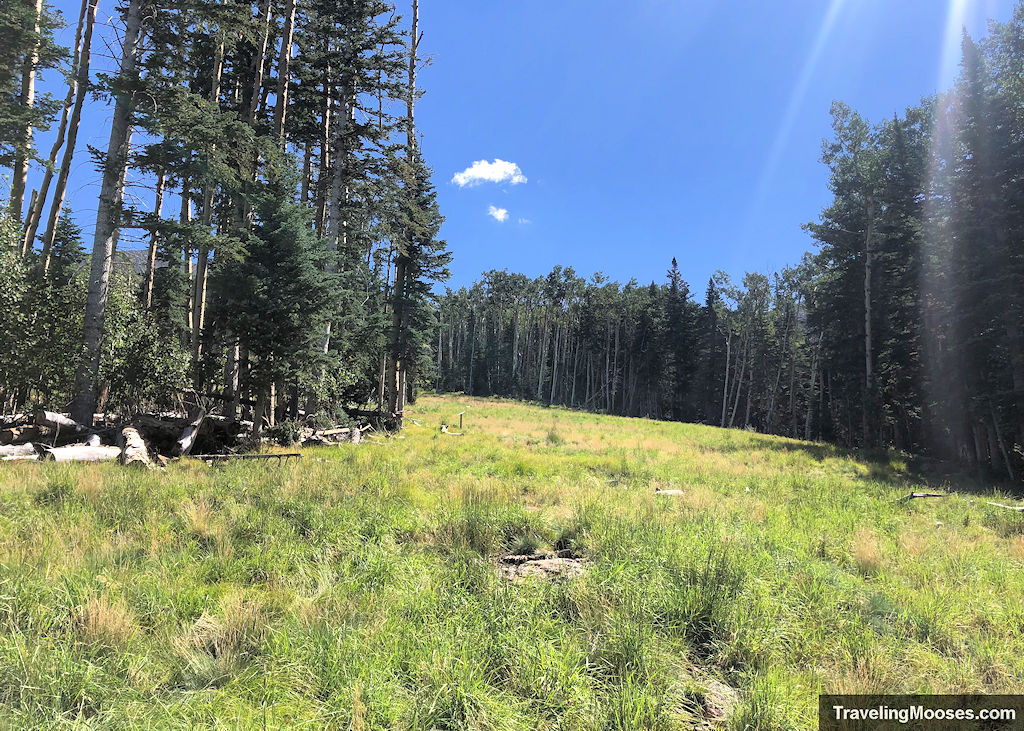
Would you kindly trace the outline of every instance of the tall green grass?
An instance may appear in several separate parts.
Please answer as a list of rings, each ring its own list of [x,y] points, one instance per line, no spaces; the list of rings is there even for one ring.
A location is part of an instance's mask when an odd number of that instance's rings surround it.
[[[139,474],[113,466],[5,465],[0,469],[0,727],[50,728],[639,729],[689,728],[702,722],[734,729],[813,728],[819,691],[1013,691],[1024,679],[1024,516],[987,505],[982,492],[929,501],[897,501],[917,484],[898,455],[875,455],[874,462],[831,447],[696,426],[611,418],[481,399],[423,398],[403,438],[309,450],[297,465],[175,463],[166,472]],[[586,568],[579,578],[509,583],[496,568],[500,555],[558,552],[579,558]],[[463,437],[439,433],[458,411],[467,411]],[[655,488],[681,489],[683,495],[656,495]]]

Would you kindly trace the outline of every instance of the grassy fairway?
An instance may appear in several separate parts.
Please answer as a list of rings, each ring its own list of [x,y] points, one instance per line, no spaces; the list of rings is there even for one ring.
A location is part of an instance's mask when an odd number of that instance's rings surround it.
[[[989,506],[982,495],[895,502],[914,487],[897,460],[874,464],[830,447],[713,428],[604,417],[484,399],[421,398],[406,432],[397,439],[313,450],[298,465],[172,465],[166,472],[142,474],[114,466],[3,465],[0,475],[0,726],[34,726],[400,729],[682,729],[733,706],[729,728],[813,728],[818,691],[1013,691],[1024,686],[1024,515]],[[580,578],[509,583],[493,562],[504,552],[572,548],[587,564]],[[439,424],[466,410],[465,436],[440,434]],[[682,495],[655,495],[657,488],[680,490]]]

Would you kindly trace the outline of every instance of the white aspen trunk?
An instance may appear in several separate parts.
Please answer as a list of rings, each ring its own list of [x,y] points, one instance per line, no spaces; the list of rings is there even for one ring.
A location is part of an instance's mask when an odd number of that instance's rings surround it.
[[[723,389],[722,404],[720,427],[725,428],[729,390],[729,379],[731,356],[731,330],[727,332],[727,347],[725,369],[725,376]]]
[[[98,4],[98,0],[89,0],[79,58],[75,83],[76,89],[74,104],[67,129],[67,138],[47,222],[47,227],[42,240],[43,247],[44,271],[49,269],[49,254],[55,238],[56,227],[63,205],[77,141],[82,109],[88,91],[92,36],[94,30]]]
[[[194,273],[192,292],[192,304],[193,308],[191,337],[193,372],[194,383],[198,387],[201,379],[200,366],[202,358],[202,344],[206,308],[208,260],[210,251],[207,236],[204,236],[199,245]],[[224,42],[222,37],[218,43],[212,70],[210,100],[213,107],[219,107],[219,102],[224,61]],[[209,234],[213,218],[213,208],[215,191],[213,183],[207,181],[203,188],[203,204],[200,220],[205,234]]]
[[[805,440],[810,440],[811,436],[812,408],[812,402],[814,394],[814,389],[818,374],[819,357],[823,339],[823,331],[819,336],[818,340],[812,360],[812,365],[807,398],[807,409],[805,418],[804,437]]]
[[[260,103],[267,49],[269,38],[269,31],[271,12],[271,0],[262,0],[260,9],[261,29],[260,41],[254,55],[253,82],[250,101],[245,114],[245,122],[251,126],[254,122]]]
[[[315,227],[317,235],[322,238],[326,235],[329,175],[329,171],[331,167],[330,136],[332,100],[330,92],[330,81],[331,67],[328,63],[323,80],[324,104],[322,111],[322,125],[320,131],[320,151],[316,189],[317,211],[315,219]]]
[[[190,182],[183,180],[180,196],[180,204],[179,221],[182,225],[187,227],[192,221]],[[182,250],[182,269],[187,282],[191,282],[193,274],[192,257],[192,250],[188,243],[183,243]],[[191,332],[193,328],[193,314],[194,308],[192,287],[188,287],[188,300],[185,314],[187,331]]]
[[[787,308],[783,340],[784,346],[779,361],[776,378],[771,392],[765,430],[770,433],[772,432],[772,426],[778,391],[781,384],[781,379],[785,363],[785,354],[789,349],[790,316]]]
[[[734,426],[735,418],[742,392],[744,375],[746,371],[749,353],[749,327],[748,323],[748,328],[743,337],[742,356],[738,373],[734,379],[735,395],[733,405],[728,424],[731,429]]]
[[[407,393],[407,366],[402,353],[405,342],[405,330],[407,315],[404,301],[408,268],[408,257],[399,250],[397,259],[392,320],[393,324],[394,340],[392,344],[388,378],[391,394],[389,400],[389,410],[396,415],[397,425],[402,426],[404,409]],[[406,137],[407,160],[411,167],[415,160],[416,141],[415,136],[415,108],[418,47],[422,37],[419,30],[419,0],[412,0],[412,15],[408,67]],[[471,368],[473,356],[471,352]]]
[[[27,181],[28,161],[27,151],[31,144],[33,133],[32,126],[28,123],[22,133],[22,141],[23,149],[16,152],[12,172],[12,185],[10,197],[10,206],[13,213],[17,218],[21,218]],[[21,106],[27,108],[34,108],[35,84],[35,68],[38,61],[38,44],[26,56],[23,64],[22,73],[22,85],[20,99]],[[40,30],[40,18],[43,8],[43,0],[35,0],[35,18],[34,31],[37,35]],[[23,247],[22,254],[26,252]]]
[[[162,213],[162,209],[166,179],[165,173],[161,170],[157,177],[154,215],[157,220],[151,233],[148,251],[146,275],[144,283],[144,301],[147,312],[152,309],[153,289],[154,285],[157,247],[159,236],[158,230],[159,222]]]
[[[556,322],[556,328],[554,334],[553,348],[552,369],[551,385],[548,402],[551,406],[555,399],[558,371],[559,339],[561,328]]]
[[[76,395],[71,410],[73,419],[86,425],[92,424],[97,397],[96,389],[100,362],[102,333],[105,321],[111,269],[119,231],[126,165],[131,131],[133,100],[126,95],[118,95],[115,104],[103,172],[95,226],[86,308],[82,335],[84,355],[76,373]],[[119,73],[121,80],[132,80],[137,74],[137,56],[142,19],[143,0],[130,0],[126,15],[126,24]]]
[[[205,317],[208,275],[209,247],[205,240],[199,244],[195,266],[193,272],[192,301],[193,306],[191,342],[192,348],[192,360],[195,382],[197,387],[200,379],[199,369],[203,354],[202,341],[202,336],[205,325]],[[212,209],[212,186],[206,202],[210,205],[205,206],[200,219],[207,231],[211,222],[207,220],[213,215],[205,213],[205,209]]]
[[[78,71],[82,53],[82,38],[86,20],[89,10],[89,0],[82,0],[81,8],[74,41],[73,50],[72,70],[55,140],[48,157],[49,163],[45,170],[38,194],[30,206],[25,223],[22,245],[22,250],[28,252],[32,250],[42,212],[57,164],[57,158],[66,139],[68,122],[74,107],[77,87]],[[44,263],[44,273],[49,269],[49,247],[44,247],[43,257]]]
[[[285,11],[285,21],[281,41],[278,62],[278,79],[276,91],[277,100],[274,117],[274,133],[283,150],[285,146],[285,128],[289,95],[290,63],[293,41],[293,35],[296,6],[295,0],[287,0]],[[307,146],[306,169],[308,174],[308,163],[309,159]]]
[[[538,379],[536,393],[536,400],[541,402],[542,396],[543,381],[546,362],[547,348],[547,329],[548,323],[547,310],[545,310],[545,315],[543,324],[540,335],[538,373]]]

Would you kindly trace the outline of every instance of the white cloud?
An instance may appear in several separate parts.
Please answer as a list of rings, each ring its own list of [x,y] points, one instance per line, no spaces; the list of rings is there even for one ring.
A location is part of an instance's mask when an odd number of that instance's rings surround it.
[[[514,185],[528,182],[526,178],[516,163],[496,159],[492,162],[481,160],[475,162],[465,170],[454,175],[452,181],[460,187],[473,186],[486,182],[500,183],[508,182]]]
[[[521,225],[524,225],[532,223],[530,219],[520,217],[517,222]]]
[[[494,205],[489,205],[488,214],[500,223],[504,223],[508,218],[509,213],[507,209],[494,207]]]

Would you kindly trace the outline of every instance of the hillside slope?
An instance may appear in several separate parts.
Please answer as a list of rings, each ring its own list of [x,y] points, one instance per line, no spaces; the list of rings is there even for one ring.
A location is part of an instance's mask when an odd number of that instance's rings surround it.
[[[987,504],[982,494],[898,501],[916,486],[897,459],[873,463],[828,446],[693,425],[615,418],[484,399],[426,396],[410,411],[409,428],[397,438],[305,451],[305,460],[284,466],[176,464],[161,473],[136,473],[115,466],[1,465],[0,478],[0,723],[26,727],[79,721],[98,726],[351,728],[624,729],[688,728],[700,722],[743,728],[813,728],[819,691],[1014,691],[1024,683],[1024,515]],[[573,569],[566,576],[520,571],[528,554],[546,554]],[[500,564],[506,553],[525,557]]]

